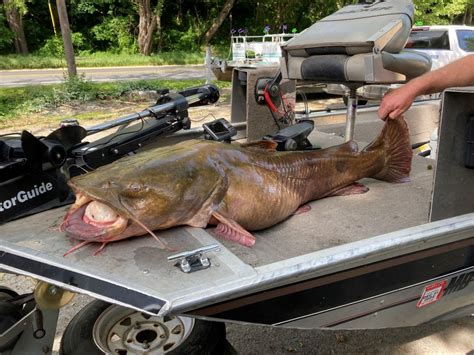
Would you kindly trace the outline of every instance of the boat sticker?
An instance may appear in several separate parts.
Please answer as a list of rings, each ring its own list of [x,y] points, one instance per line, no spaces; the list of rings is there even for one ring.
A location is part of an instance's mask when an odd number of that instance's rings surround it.
[[[417,304],[418,309],[419,308],[435,302],[439,300],[448,281],[444,280],[439,282],[438,282],[428,285],[424,288],[423,292]]]

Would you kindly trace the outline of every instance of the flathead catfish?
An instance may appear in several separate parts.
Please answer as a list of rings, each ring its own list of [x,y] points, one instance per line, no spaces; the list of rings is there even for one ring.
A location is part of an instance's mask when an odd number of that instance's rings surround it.
[[[365,192],[362,186],[353,182],[368,177],[393,182],[407,182],[411,166],[412,152],[409,140],[408,128],[403,118],[387,121],[379,137],[361,151],[353,141],[322,150],[283,152],[268,149],[272,142],[242,145],[200,140],[190,140],[171,146],[149,150],[102,167],[93,172],[71,179],[69,184],[76,194],[76,200],[65,217],[61,228],[70,237],[83,241],[79,246],[92,242],[102,242],[101,249],[109,242],[149,233],[153,235],[152,231],[182,225],[197,227],[216,225],[215,234],[247,246],[252,246],[256,240],[249,231],[264,229],[282,221],[297,211],[300,206],[312,200],[330,196]]]

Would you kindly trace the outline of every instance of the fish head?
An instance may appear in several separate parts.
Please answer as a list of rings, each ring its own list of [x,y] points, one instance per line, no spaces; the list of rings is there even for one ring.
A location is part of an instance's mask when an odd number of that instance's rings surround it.
[[[76,201],[67,214],[61,228],[71,237],[81,240],[108,242],[145,234],[155,229],[163,229],[185,224],[196,226],[206,226],[213,209],[222,200],[225,188],[222,173],[206,158],[206,154],[185,154],[176,150],[170,159],[168,155],[146,158],[151,154],[135,159],[126,159],[101,168],[91,173],[71,179],[69,183],[76,195]]]

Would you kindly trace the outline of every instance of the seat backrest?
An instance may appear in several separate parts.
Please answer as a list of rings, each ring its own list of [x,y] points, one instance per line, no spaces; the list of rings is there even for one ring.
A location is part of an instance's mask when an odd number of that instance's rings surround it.
[[[380,36],[390,22],[401,22],[396,31],[392,31],[388,40],[384,45],[383,50],[392,53],[398,53],[404,48],[412,26],[414,10],[412,2],[408,0],[394,0],[392,1],[378,1],[371,4],[359,4],[347,6],[317,22],[287,43],[282,49],[294,57],[304,57],[322,54],[345,54],[349,55],[372,52],[374,47],[374,39]]]

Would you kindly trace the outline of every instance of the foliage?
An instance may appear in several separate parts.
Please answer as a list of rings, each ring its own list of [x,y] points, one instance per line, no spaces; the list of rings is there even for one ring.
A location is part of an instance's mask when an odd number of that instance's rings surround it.
[[[162,52],[158,54],[150,56],[144,56],[137,54],[132,54],[101,52],[88,53],[87,51],[82,51],[76,58],[76,64],[80,67],[99,67],[122,66],[145,65],[173,65],[196,64],[203,64],[204,52],[200,51],[191,52],[187,51]],[[37,55],[0,55],[0,69],[23,69],[44,68],[64,68],[66,64],[62,56],[55,56],[51,55],[47,56]]]
[[[131,31],[132,25],[132,20],[128,17],[114,17],[112,18],[107,18],[101,23],[93,27],[91,31],[97,41],[101,41],[106,43],[106,47],[110,49],[114,53],[137,53],[137,48],[135,36],[133,36]]]
[[[43,47],[38,50],[38,54],[41,56],[46,57],[50,56],[58,58],[62,58],[64,55],[64,49],[62,37],[57,35],[51,37],[47,39]],[[88,45],[86,40],[83,34],[75,32],[71,34],[72,39],[73,47],[76,53],[79,53],[88,49]]]
[[[19,89],[6,89],[0,90],[0,118],[8,118],[23,113],[39,112],[48,108],[54,107],[69,102],[84,102],[96,99],[97,93],[92,83],[80,76],[66,78],[63,84],[43,87],[39,86],[31,86]]]
[[[6,88],[0,89],[0,124],[8,119],[10,124],[14,124],[14,119],[31,113],[54,109],[54,108],[64,104],[86,102],[92,100],[130,100],[130,92],[136,90],[157,90],[162,88],[166,88],[178,91],[187,88],[203,84],[204,80],[145,80],[107,83],[94,83],[86,80],[82,77],[78,77],[68,78],[63,84],[43,86],[30,86],[18,88]],[[231,84],[227,82],[217,82],[218,88],[227,87]]]
[[[16,8],[20,14],[21,15],[23,16],[24,15],[28,12],[28,8],[25,0],[9,0],[7,4],[5,6],[11,7],[12,8]]]
[[[68,12],[72,31],[81,33],[91,52],[109,50],[118,53],[135,53],[138,21],[137,9],[133,0],[71,0]],[[272,33],[279,32],[282,24],[287,23],[290,28],[296,27],[300,30],[339,6],[335,0],[330,1],[288,0],[270,0],[265,2],[254,0],[241,0],[236,2],[230,16],[223,23],[213,42],[217,44],[228,42],[231,28],[247,28],[250,34],[260,34],[266,25],[270,25]],[[161,13],[162,37],[155,36],[158,46],[164,50],[195,50],[199,48],[202,36],[216,18],[226,0],[200,0],[196,1],[182,0],[175,2],[152,0],[152,8]],[[52,35],[52,26],[46,2],[42,0],[29,0],[27,4],[29,9],[24,21],[31,50],[43,48]]]
[[[462,14],[468,6],[472,6],[472,0],[415,0],[415,21],[420,21],[427,25],[435,25],[448,24],[452,22],[456,15]]]
[[[4,53],[12,48],[13,34],[6,24],[6,18],[4,14],[3,7],[3,5],[0,5],[0,53]]]
[[[107,51],[113,53],[132,54],[137,52],[137,42],[139,18],[136,0],[69,0],[68,12],[71,29],[76,35],[74,40],[77,53],[83,54]],[[358,0],[265,0],[240,0],[235,2],[230,14],[219,29],[211,44],[221,47],[228,47],[231,29],[246,29],[249,35],[263,34],[264,28],[268,26],[271,34],[280,32],[283,24],[289,32],[294,28],[301,31],[323,17],[350,3],[356,3]],[[151,8],[161,15],[161,33],[155,33],[154,44],[155,53],[180,50],[185,51],[200,51],[202,36],[215,20],[226,0],[182,0],[176,1],[150,0]],[[14,5],[19,7],[24,15],[23,19],[29,50],[40,54],[56,56],[61,51],[54,38],[53,28],[47,2],[43,0],[10,0]],[[415,20],[430,24],[450,23],[472,7],[472,0],[414,0],[416,10]],[[4,10],[0,6],[0,51],[12,53],[14,49],[10,46],[11,35],[5,21]],[[55,19],[57,30],[59,36],[59,26],[56,14]]]
[[[194,26],[190,26],[185,32],[176,30],[165,31],[162,35],[164,45],[163,46],[164,50],[193,51],[200,50],[199,42],[200,32]]]
[[[62,37],[58,36],[54,36],[46,40],[45,44],[38,50],[38,54],[41,56],[45,57],[50,56],[59,58],[63,57],[64,53],[64,49],[63,44]]]
[[[84,102],[92,100],[96,98],[98,92],[94,88],[93,83],[85,79],[85,75],[78,75],[76,76],[66,76],[64,83],[61,84],[53,91],[52,104],[58,105],[66,102],[75,101]]]

